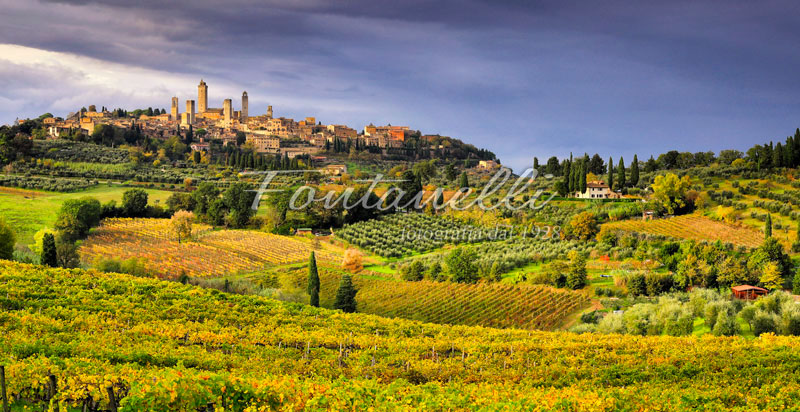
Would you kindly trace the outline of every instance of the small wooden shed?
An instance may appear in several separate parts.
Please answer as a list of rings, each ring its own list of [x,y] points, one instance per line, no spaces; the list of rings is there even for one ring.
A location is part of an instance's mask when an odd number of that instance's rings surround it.
[[[732,291],[735,298],[748,300],[752,300],[767,294],[769,292],[765,289],[760,287],[748,285],[739,285],[731,288]]]

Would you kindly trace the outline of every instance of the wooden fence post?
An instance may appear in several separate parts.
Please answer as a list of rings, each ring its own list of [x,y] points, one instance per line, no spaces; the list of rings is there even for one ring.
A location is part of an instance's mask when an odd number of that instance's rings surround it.
[[[117,406],[113,388],[112,386],[108,386],[106,389],[110,400],[109,407],[112,412],[117,412]]]
[[[9,403],[7,397],[7,392],[5,374],[5,369],[4,365],[0,365],[0,397],[2,397],[2,402],[3,412],[10,412],[10,408]]]
[[[53,399],[55,396],[57,392],[57,383],[55,375],[52,374],[48,376],[49,380],[48,391],[48,395],[49,399]]]

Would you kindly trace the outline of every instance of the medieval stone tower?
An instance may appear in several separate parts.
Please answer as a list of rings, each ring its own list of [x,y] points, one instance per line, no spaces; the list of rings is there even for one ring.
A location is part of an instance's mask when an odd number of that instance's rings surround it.
[[[176,95],[175,97],[172,97],[171,106],[171,118],[174,122],[175,121],[179,120],[179,99]]]
[[[223,105],[223,119],[225,122],[230,123],[232,116],[232,100],[230,99],[225,99]]]
[[[205,82],[201,78],[201,82],[198,86],[198,109],[199,113],[204,113],[208,108],[207,104],[208,100],[208,88]]]
[[[185,123],[187,124],[191,124],[195,123],[195,101],[193,100],[187,100],[186,102],[186,106]]]
[[[242,95],[242,99],[240,117],[240,122],[244,123],[247,121],[248,115],[248,96],[246,91],[244,91]]]
[[[266,114],[267,118],[272,118],[273,116],[273,110],[271,105],[269,105]]]

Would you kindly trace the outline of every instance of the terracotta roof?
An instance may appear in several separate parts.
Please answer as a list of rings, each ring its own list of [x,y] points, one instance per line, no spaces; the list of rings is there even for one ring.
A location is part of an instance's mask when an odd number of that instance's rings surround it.
[[[767,290],[766,289],[755,286],[747,285],[740,285],[738,286],[732,287],[732,290],[739,292],[751,290],[755,290],[767,292]]]
[[[588,184],[587,182],[587,187],[604,188],[608,188],[608,187],[605,183],[601,183],[589,182]]]

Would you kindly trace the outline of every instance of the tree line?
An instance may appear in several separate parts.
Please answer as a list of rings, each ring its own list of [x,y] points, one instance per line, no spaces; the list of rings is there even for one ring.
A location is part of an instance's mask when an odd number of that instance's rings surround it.
[[[615,187],[612,180],[617,179],[617,189],[627,186],[636,186],[640,167],[645,172],[650,173],[660,170],[687,169],[694,167],[706,167],[716,163],[726,166],[748,165],[757,170],[777,168],[793,168],[800,167],[800,128],[797,128],[793,136],[788,136],[784,142],[756,144],[745,152],[730,149],[720,151],[719,156],[712,152],[681,152],[674,150],[661,154],[656,159],[651,155],[648,160],[640,163],[636,155],[631,165],[630,180],[626,181],[624,173],[625,167],[622,157],[615,168],[611,157],[607,164],[599,154],[595,154],[590,158],[588,154],[574,161],[572,155],[567,159],[560,160],[557,156],[551,156],[545,164],[541,164],[537,156],[533,160],[533,167],[541,175],[547,174],[565,178],[566,189],[570,191],[581,186],[574,183],[571,175],[575,167],[582,168],[585,173],[591,173],[599,177],[605,175],[610,187]]]

